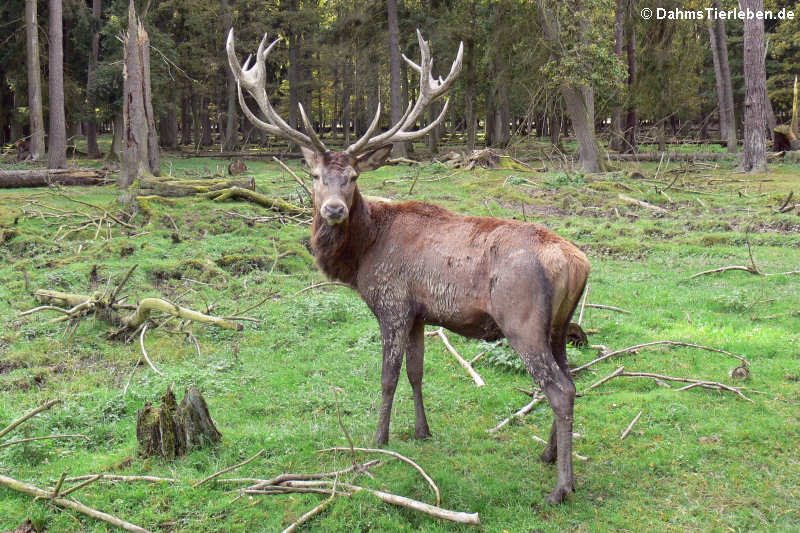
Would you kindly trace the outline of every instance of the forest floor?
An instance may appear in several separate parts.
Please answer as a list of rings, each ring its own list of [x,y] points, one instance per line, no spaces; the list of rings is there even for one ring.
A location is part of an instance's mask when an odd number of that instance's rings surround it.
[[[496,347],[475,366],[488,385],[478,389],[437,337],[426,337],[425,394],[432,439],[413,440],[414,413],[410,387],[403,377],[396,396],[388,448],[416,460],[440,486],[443,508],[480,513],[482,527],[458,525],[383,503],[366,493],[337,499],[301,529],[322,532],[472,531],[798,531],[800,523],[800,275],[763,276],[734,270],[688,279],[695,273],[729,265],[749,265],[752,258],[762,273],[800,270],[800,212],[775,213],[792,190],[800,194],[800,165],[774,164],[765,175],[743,175],[725,161],[709,165],[669,164],[624,164],[619,171],[586,176],[558,169],[541,172],[487,170],[455,171],[437,163],[414,167],[387,167],[358,178],[365,195],[432,201],[461,213],[523,219],[542,223],[583,248],[593,265],[587,302],[616,306],[631,314],[586,306],[583,319],[591,344],[617,349],[651,341],[670,340],[716,347],[748,358],[750,378],[735,383],[728,374],[739,362],[725,354],[663,344],[612,358],[575,375],[579,392],[618,368],[739,385],[751,403],[728,391],[661,386],[652,379],[615,378],[576,399],[574,450],[589,460],[575,462],[577,490],[563,506],[551,506],[542,501],[555,484],[556,468],[538,460],[553,417],[546,402],[493,435],[486,431],[531,400],[516,389],[533,387],[507,346]],[[86,439],[41,440],[0,448],[0,473],[48,488],[63,474],[145,474],[179,479],[175,484],[98,482],[74,494],[79,501],[154,531],[244,532],[281,530],[326,497],[312,494],[254,496],[233,502],[235,485],[212,482],[194,489],[192,483],[266,449],[265,455],[227,476],[269,478],[282,472],[321,472],[349,466],[349,454],[319,454],[317,449],[348,445],[337,418],[337,393],[343,422],[357,447],[371,445],[380,397],[381,339],[373,315],[352,290],[333,285],[301,291],[323,280],[308,251],[309,227],[247,203],[180,198],[171,203],[151,202],[153,217],[141,213],[129,223],[67,231],[97,210],[75,199],[118,212],[114,186],[0,191],[0,428],[49,399],[64,400],[0,440],[82,433]],[[125,290],[132,300],[157,295],[218,316],[233,315],[252,306],[242,332],[195,325],[198,346],[162,328],[148,330],[143,342],[163,377],[140,364],[141,345],[105,339],[110,326],[90,317],[72,325],[49,323],[52,312],[18,316],[36,305],[32,290],[47,289],[89,294],[122,277],[133,264],[139,264]],[[200,387],[224,439],[220,444],[173,461],[139,458],[135,431],[137,410],[158,399],[171,383],[180,399],[187,385]],[[51,532],[108,531],[109,525],[0,486],[0,530],[13,529],[27,519]],[[373,469],[374,479],[362,474],[354,483],[434,503],[429,487],[408,465],[395,461]],[[261,193],[298,200],[298,185],[275,163],[246,161]],[[165,157],[164,172],[191,177],[226,167],[228,160]],[[490,346],[450,334],[452,344],[467,360]],[[570,365],[578,366],[597,357],[597,348],[569,348]],[[619,436],[640,411],[641,417],[623,441]],[[625,201],[620,195],[648,202],[661,210]]]

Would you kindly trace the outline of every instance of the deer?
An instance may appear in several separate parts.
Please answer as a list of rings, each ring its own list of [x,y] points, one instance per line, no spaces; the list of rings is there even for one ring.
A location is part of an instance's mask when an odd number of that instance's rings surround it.
[[[447,98],[439,115],[428,125],[415,129],[423,110],[449,90],[461,70],[463,42],[445,79],[433,77],[430,46],[417,29],[421,63],[402,57],[420,77],[418,98],[410,103],[399,121],[382,133],[376,134],[382,110],[379,101],[374,118],[362,136],[343,151],[328,150],[311,125],[302,104],[298,104],[305,133],[293,128],[276,113],[265,90],[266,59],[281,37],[266,46],[267,34],[263,36],[252,64],[249,56],[241,66],[235,52],[233,28],[226,41],[227,57],[237,83],[239,103],[244,114],[256,127],[299,145],[313,180],[313,208],[311,247],[317,266],[328,278],[345,284],[357,292],[377,319],[382,341],[381,398],[375,442],[380,445],[388,444],[391,409],[404,357],[413,394],[415,413],[415,438],[424,439],[431,435],[425,412],[422,392],[425,325],[440,326],[463,336],[491,341],[506,338],[546,397],[555,416],[542,460],[549,463],[557,462],[557,483],[546,501],[560,504],[574,489],[572,454],[573,405],[576,392],[566,358],[566,331],[585,286],[591,265],[578,247],[541,225],[513,220],[456,214],[434,204],[414,201],[396,202],[366,199],[356,183],[360,174],[380,167],[388,160],[394,142],[412,141],[426,135],[444,119],[448,104]],[[257,117],[244,99],[243,88],[252,96],[264,118]]]

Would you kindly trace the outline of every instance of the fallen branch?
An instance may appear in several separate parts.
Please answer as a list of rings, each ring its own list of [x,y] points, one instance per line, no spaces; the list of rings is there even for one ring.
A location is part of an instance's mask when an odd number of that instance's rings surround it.
[[[0,437],[2,437],[29,419],[41,412],[49,409],[63,400],[55,399],[49,401],[26,414],[14,421],[1,431],[0,429]]]
[[[622,200],[628,203],[637,205],[651,210],[656,212],[665,214],[668,213],[668,210],[645,201],[636,199],[629,196],[623,194],[619,194],[618,197]]]
[[[608,310],[613,311],[624,314],[632,314],[632,312],[618,307],[608,305],[598,304],[587,303],[585,307],[594,308]]]
[[[98,474],[86,480],[62,492],[62,496],[66,496],[99,480],[103,477],[103,474]]]
[[[0,475],[0,484],[10,489],[43,499],[46,499],[58,506],[68,508],[96,519],[101,520],[125,530],[140,533],[149,533],[148,530],[109,514],[94,509],[71,499],[67,499],[60,497],[51,497],[53,493],[41,489],[33,485],[2,475]]]
[[[639,411],[639,412],[625,429],[622,433],[620,437],[620,440],[624,440],[628,435],[634,426],[641,416],[643,412],[644,411]]]
[[[341,286],[350,288],[350,286],[342,282],[334,281],[325,281],[327,282],[322,282],[310,285],[294,293],[293,296],[296,296],[302,293],[310,290],[319,288],[327,286]]]
[[[641,372],[622,372],[619,376],[632,377],[640,377],[680,382],[690,383],[692,385],[675,390],[678,391],[688,390],[691,388],[698,387],[707,388],[715,390],[726,390],[735,393],[752,404],[753,401],[742,393],[740,388],[713,381],[667,376],[657,374]]]
[[[135,329],[147,319],[151,311],[157,311],[172,315],[186,320],[190,320],[227,329],[239,331],[243,329],[242,325],[232,321],[221,318],[208,315],[186,308],[177,305],[160,298],[145,298],[139,302],[136,311],[123,319],[123,323],[130,329]]]
[[[296,205],[279,198],[272,198],[251,190],[238,187],[231,187],[229,188],[209,192],[204,195],[207,198],[217,202],[221,202],[233,198],[249,201],[272,210],[295,215],[304,215],[309,216],[313,213],[311,209]]]
[[[0,170],[0,188],[17,188],[48,187],[53,185],[70,186],[80,186],[105,185],[114,182],[114,178],[108,178],[109,171],[87,168],[79,169],[44,169],[22,170]]]
[[[304,514],[293,523],[282,531],[282,533],[294,533],[300,526],[304,524],[327,507],[336,495],[336,484],[335,482],[331,491],[330,497]]]
[[[480,525],[479,513],[469,513],[453,511],[428,504],[402,496],[377,490],[345,483],[339,483],[339,486],[345,490],[354,493],[364,491],[369,493],[386,503],[403,507],[427,514],[442,519],[465,524]],[[332,486],[333,482],[325,481],[289,481],[284,484],[289,487],[299,487]]]
[[[35,441],[44,440],[57,439],[78,438],[82,438],[86,439],[88,437],[86,435],[78,434],[59,434],[55,435],[52,435],[28,438],[5,442],[0,444],[0,449],[12,445]]]
[[[434,332],[429,333],[429,335],[437,335],[440,337],[446,348],[456,359],[460,365],[464,368],[473,380],[478,388],[486,385],[482,377],[477,373],[469,362],[462,358],[449,342],[449,340],[443,330],[443,328],[440,328]]]
[[[75,482],[90,479],[100,475],[103,481],[145,482],[156,483],[166,482],[167,483],[176,483],[180,480],[173,478],[167,478],[154,476],[140,475],[127,475],[105,474],[89,474],[78,476],[65,478],[65,482]]]
[[[250,463],[265,453],[267,451],[263,449],[248,459],[244,461],[214,473],[210,475],[198,482],[193,485],[192,484],[192,488],[197,488],[207,482],[212,480],[221,475],[232,471],[236,469],[246,465]]]
[[[441,497],[439,489],[431,477],[414,461],[396,452],[390,450],[353,447],[352,450],[368,453],[378,453],[388,455],[396,458],[408,464],[417,470],[431,487],[436,497],[437,506],[441,504]],[[334,447],[332,448],[318,450],[319,453],[337,451],[351,451],[351,448],[339,447]]]
[[[378,460],[373,460],[362,464],[354,465],[338,471],[307,474],[302,474],[284,473],[270,479],[264,480],[260,479],[242,478],[222,479],[218,482],[255,482],[255,484],[243,490],[258,490],[277,485],[287,481],[293,481],[314,480],[322,478],[326,478],[337,477],[355,471],[363,472],[374,466],[376,466],[381,462]]]
[[[597,387],[610,380],[620,375],[624,370],[625,366],[621,366],[613,372],[607,376],[596,382],[585,389],[582,394]]]
[[[290,174],[296,181],[305,191],[310,199],[313,201],[313,195],[312,193],[301,179],[284,163],[277,157],[273,155],[273,160],[276,162]]]
[[[140,345],[143,356],[145,360],[152,370],[157,374],[161,376],[165,376],[161,371],[157,369],[150,359],[146,351],[144,343],[144,336],[147,328],[147,324],[144,324],[141,330],[140,339]]]
[[[571,374],[576,374],[579,372],[611,357],[622,354],[635,351],[642,348],[659,345],[663,345],[680,346],[694,348],[725,354],[738,360],[746,365],[751,364],[744,357],[727,351],[716,348],[690,343],[666,340],[661,340],[635,345],[618,350],[606,353],[595,359],[581,366],[571,369]]]
[[[515,419],[523,417],[531,411],[535,405],[541,402],[545,398],[538,392],[531,401],[512,415],[502,421],[494,427],[487,431],[491,434],[495,433],[501,429],[510,422]]]

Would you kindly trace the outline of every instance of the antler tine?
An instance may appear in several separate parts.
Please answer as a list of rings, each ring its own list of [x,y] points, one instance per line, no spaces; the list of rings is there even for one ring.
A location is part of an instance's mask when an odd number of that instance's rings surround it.
[[[352,147],[348,148],[347,152],[355,154],[392,142],[389,139],[398,132],[405,122],[413,107],[413,102],[410,101],[403,115],[399,121],[387,131],[370,139],[362,146],[357,150]]]
[[[378,101],[377,109],[374,117],[370,125],[364,135],[346,149],[346,152],[353,154],[358,154],[363,150],[370,141],[372,135],[380,122],[381,102]]]
[[[302,105],[302,103],[298,102],[298,105],[303,122],[306,130],[311,141],[313,145],[319,152],[324,153],[328,150],[327,149],[318,136],[312,126]]]
[[[274,47],[282,38],[278,37],[265,48],[267,37],[265,32],[255,55],[254,65],[250,66],[250,57],[246,60],[244,65],[240,67],[235,53],[234,36],[232,27],[227,38],[226,49],[230,66],[240,88],[243,86],[253,97],[266,118],[266,122],[259,119],[247,108],[240,90],[240,104],[246,116],[259,128],[306,147],[319,151],[325,152],[326,148],[311,127],[304,111],[301,106],[301,115],[310,135],[306,135],[288,125],[277,113],[272,106],[266,93],[266,59]]]
[[[409,132],[401,132],[397,133],[393,136],[392,140],[397,142],[413,140],[423,136],[429,133],[434,128],[444,119],[449,103],[449,98],[446,98],[442,110],[436,119],[425,127],[415,131]]]
[[[280,135],[280,130],[275,126],[262,121],[253,113],[245,102],[241,86],[237,81],[238,98],[241,108],[246,117],[257,127],[274,135]]]

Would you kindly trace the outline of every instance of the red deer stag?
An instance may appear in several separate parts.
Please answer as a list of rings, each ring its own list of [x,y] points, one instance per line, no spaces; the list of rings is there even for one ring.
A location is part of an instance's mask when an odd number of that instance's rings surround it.
[[[382,166],[391,151],[391,142],[409,141],[424,136],[443,119],[448,104],[430,125],[414,131],[415,124],[427,106],[450,88],[461,69],[462,46],[445,80],[433,78],[430,48],[418,31],[421,64],[405,59],[421,77],[418,100],[408,106],[401,120],[384,133],[373,135],[380,121],[381,104],[365,134],[343,152],[328,150],[313,129],[301,105],[300,112],[306,134],[292,128],[273,110],[265,90],[265,60],[279,38],[265,48],[266,34],[251,66],[249,57],[241,67],[237,61],[232,29],[226,42],[229,62],[239,86],[239,101],[244,113],[257,127],[300,145],[313,177],[314,209],[311,246],[319,268],[330,278],[344,282],[357,291],[378,319],[383,344],[382,399],[375,441],[380,444],[388,443],[391,409],[404,353],[415,405],[415,438],[427,438],[430,434],[422,398],[424,325],[442,326],[465,336],[489,340],[506,337],[550,402],[555,418],[542,460],[558,463],[558,483],[547,500],[558,504],[574,489],[572,458],[572,431],[575,388],[566,362],[566,328],[585,285],[590,267],[585,255],[571,243],[538,224],[454,214],[432,204],[417,202],[394,203],[365,200],[355,183],[360,173]],[[242,86],[252,95],[266,120],[256,117],[244,101]]]

